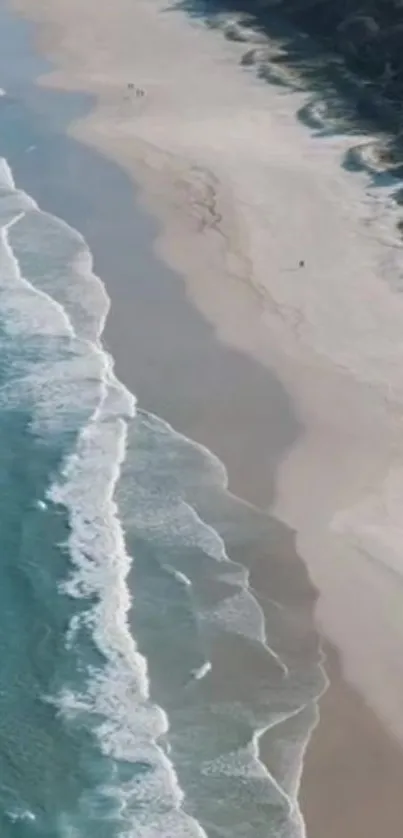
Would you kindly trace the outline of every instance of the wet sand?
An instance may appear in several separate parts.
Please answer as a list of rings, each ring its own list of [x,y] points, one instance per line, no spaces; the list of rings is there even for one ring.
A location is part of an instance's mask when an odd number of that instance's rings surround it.
[[[320,723],[307,749],[300,801],[307,827],[307,834],[313,838],[376,838],[386,832],[391,835],[401,835],[403,819],[403,803],[401,798],[402,778],[402,753],[400,747],[393,738],[386,733],[379,721],[360,696],[352,689],[347,687],[342,675],[339,659],[334,649],[326,645],[327,671],[332,686],[320,701]]]
[[[383,661],[378,649],[371,669],[354,665],[365,660],[365,623],[358,622],[356,644],[354,607],[343,608],[343,591],[338,575],[326,560],[329,543],[335,552],[343,545],[328,541],[321,530],[304,532],[304,513],[311,524],[332,501],[356,499],[358,488],[384,465],[395,443],[395,422],[364,388],[345,383],[344,375],[303,356],[295,364],[295,345],[290,342],[288,360],[281,360],[285,340],[258,281],[247,283],[247,257],[226,245],[247,236],[231,207],[231,190],[224,185],[220,189],[210,175],[185,161],[180,169],[167,150],[161,154],[134,131],[128,142],[127,129],[137,118],[121,91],[132,74],[131,55],[122,50],[119,62],[114,51],[121,29],[118,18],[109,42],[108,13],[103,9],[99,26],[109,50],[102,74],[97,76],[88,56],[73,72],[70,58],[86,46],[91,53],[91,4],[57,8],[39,0],[27,9],[44,23],[53,16],[51,57],[65,61],[69,71],[52,77],[55,86],[89,89],[101,96],[101,108],[73,133],[128,167],[148,189],[146,202],[164,217],[164,236],[158,240],[158,252],[193,280],[186,284],[166,267],[156,273],[155,262],[148,263],[143,244],[162,230],[149,218],[134,213],[127,179],[112,163],[103,165],[100,179],[91,151],[70,154],[66,147],[56,146],[53,163],[49,148],[39,148],[36,184],[23,183],[47,207],[77,227],[86,237],[95,255],[97,271],[106,282],[113,302],[105,337],[116,359],[118,375],[136,392],[141,405],[159,413],[177,428],[215,451],[227,465],[232,491],[266,509],[272,504],[278,487],[283,517],[296,527],[308,566],[320,593],[318,611],[321,627],[338,638],[349,680],[369,685],[368,698],[384,710],[384,720],[393,727],[390,706],[398,702],[400,681],[381,681]],[[378,836],[381,825],[396,835],[403,826],[403,760],[400,748],[344,679],[338,663],[330,659],[331,687],[322,702],[322,717],[308,752],[302,786],[303,808],[310,838]],[[314,604],[314,591],[295,552],[293,531],[278,523],[276,545],[299,592],[310,614]],[[314,462],[296,470],[299,440],[303,439],[309,419]],[[264,553],[252,557],[253,585],[264,594],[268,584]],[[379,449],[379,461],[367,457],[373,440],[390,432],[391,443]],[[355,601],[362,577],[356,568],[345,580]],[[373,620],[373,635],[388,641],[387,627],[381,612],[379,623]],[[328,396],[343,394],[343,410],[328,411]],[[345,492],[346,473],[354,475],[351,494]],[[296,404],[272,371],[281,372]],[[67,155],[64,173],[57,172],[61,152]],[[348,470],[341,471],[340,452],[348,463]],[[161,138],[161,125],[153,123],[156,139]],[[379,693],[373,692],[371,678],[379,681]],[[79,20],[82,25],[81,38],[74,40]],[[302,504],[296,503],[302,492],[307,496]],[[400,634],[392,634],[397,647]]]

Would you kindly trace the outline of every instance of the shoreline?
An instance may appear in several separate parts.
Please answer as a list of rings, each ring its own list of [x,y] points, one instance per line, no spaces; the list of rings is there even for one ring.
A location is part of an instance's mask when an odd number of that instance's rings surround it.
[[[238,296],[238,300],[235,301],[236,315],[232,324],[232,331],[228,328],[228,324],[221,323],[221,328],[217,325],[219,320],[218,315],[215,321],[215,326],[219,337],[223,338],[225,342],[233,343],[233,331],[234,325],[240,325],[238,340],[240,348],[240,352],[238,360],[243,357],[243,351],[245,351],[245,343],[248,344],[247,349],[250,347],[249,340],[249,335],[244,334],[256,320],[260,309],[259,287],[255,294],[251,296],[247,290],[244,294],[243,282],[240,282],[241,292]],[[182,413],[182,420],[187,427],[193,429],[191,435],[211,448],[217,453],[230,468],[231,482],[231,486],[236,492],[238,484],[241,487],[244,480],[244,462],[238,460],[238,466],[231,469],[231,465],[227,461],[232,458],[228,453],[223,455],[217,450],[217,446],[208,442],[209,439],[214,440],[215,431],[213,425],[209,426],[206,422],[206,417],[204,417],[204,422],[197,419],[197,413],[200,406],[195,399],[195,392],[188,389],[187,393],[188,403],[188,415]],[[374,741],[380,741],[385,754],[385,762],[379,771],[378,784],[382,775],[383,785],[384,789],[390,787],[390,799],[388,802],[388,808],[396,806],[396,824],[403,822],[403,813],[399,821],[400,811],[400,792],[398,796],[399,787],[401,789],[401,780],[392,773],[396,771],[395,760],[395,749],[393,743],[391,745],[386,736],[382,737],[381,728],[377,720],[372,719],[371,723],[368,724],[368,730],[365,731],[365,738],[373,734],[377,730]],[[315,755],[323,749],[326,757],[326,743],[329,727],[338,711],[338,707],[331,707],[328,711],[322,709],[321,718],[321,722],[312,739],[311,746],[309,750],[313,754],[312,759],[309,755],[306,761],[307,771],[304,771],[302,783],[302,796],[305,801],[306,810],[309,811],[309,800],[307,800],[304,791],[304,787],[309,789],[309,785],[304,778],[311,770],[311,777],[314,778],[315,774],[315,764],[317,769],[321,759],[323,765],[323,752],[321,757]],[[111,292],[112,308],[112,316],[116,318],[116,326],[112,326],[112,319],[105,333],[112,346],[112,330],[115,329],[115,336],[122,326],[124,315],[124,307],[129,308],[127,302],[127,298],[123,298],[121,306],[118,305],[118,295],[113,288],[111,283],[107,283],[107,289]],[[328,693],[333,694],[341,689],[347,705],[349,701],[348,696],[351,695],[350,706],[355,705],[356,700],[353,691],[347,686],[342,686],[343,682],[342,677],[337,671],[337,667],[331,667],[335,670],[332,685]],[[315,811],[315,806],[311,807],[310,811],[314,813],[308,816],[308,822],[311,818],[318,823],[308,823],[309,835],[315,838],[321,836],[323,827],[323,813]],[[249,499],[254,502],[268,492],[266,481],[262,478],[258,487],[253,491]],[[220,259],[222,257],[222,243],[216,241],[216,235],[213,228],[208,241],[208,246],[217,251]],[[367,812],[365,825],[366,829],[365,836],[372,836],[371,813],[369,817]],[[174,262],[178,260],[178,254],[171,253],[171,255],[167,254],[167,244],[166,241],[161,250],[168,256],[168,260]],[[255,463],[249,468],[254,469],[255,476],[261,465],[257,460],[260,448],[257,444],[256,449]],[[356,814],[350,812],[350,822],[344,825],[344,829],[360,828],[355,822],[353,825],[353,817],[355,818]],[[245,426],[251,427],[251,416],[248,414],[239,419],[239,424]],[[222,298],[219,302],[220,306],[224,306],[227,302],[226,294],[230,290],[228,284],[224,287],[222,293]],[[160,183],[161,173],[157,171],[154,175],[156,188],[161,189]],[[262,469],[262,473],[268,473],[273,474],[273,463],[270,463]],[[356,838],[357,834],[361,838],[361,832],[351,832],[346,834],[347,838]],[[350,724],[352,734],[354,731],[353,718],[354,714],[352,714],[350,720],[347,720],[347,729]],[[312,786],[316,782],[313,778],[311,785],[311,800],[318,794]],[[225,189],[222,198],[223,203],[227,206],[229,202],[230,194],[225,195]],[[281,421],[284,415],[284,409],[283,406],[279,412],[278,421],[281,427]],[[163,369],[155,391],[158,392],[158,388],[163,380],[165,372]],[[203,295],[196,298],[200,308],[203,310]],[[197,226],[199,230],[200,224],[205,223],[204,219],[197,215]],[[180,384],[186,393],[186,387],[190,387],[190,382]],[[175,406],[178,411],[178,406],[171,404],[172,417],[175,415]],[[205,200],[205,193],[202,189],[202,198],[200,202],[202,207]],[[282,427],[278,428],[279,438],[282,439]],[[189,246],[189,254],[184,254],[188,259],[192,254],[192,250]],[[193,229],[189,229],[189,237],[195,235]],[[176,224],[180,227],[177,217],[173,222],[173,226]],[[125,382],[128,371],[121,376]],[[326,697],[322,702],[322,708],[326,706]],[[96,145],[97,132],[95,129],[94,139]],[[115,338],[116,342],[115,346],[118,347],[119,339]],[[196,183],[196,193],[200,184]],[[358,746],[356,731],[356,738],[355,747]],[[169,415],[165,417],[170,421],[172,421]],[[236,224],[236,219],[232,219],[232,223]],[[151,358],[148,363],[152,364],[154,363]],[[118,362],[117,368],[120,375],[119,363]],[[261,416],[257,416],[259,422],[261,422]],[[327,749],[327,760],[329,757],[329,752]],[[237,408],[242,407],[242,404],[238,404]],[[377,834],[374,827],[373,835]],[[310,761],[313,767],[309,769]],[[258,389],[258,384],[256,384],[256,393]],[[224,424],[222,415],[220,420]],[[328,716],[328,720],[326,722],[326,712]],[[349,817],[348,813],[345,813],[345,817]],[[181,430],[175,421],[176,427]],[[270,345],[272,348],[273,344],[270,340]],[[114,349],[114,354],[116,358],[116,350]],[[315,745],[315,740],[320,744]],[[242,324],[239,323],[242,316]],[[376,421],[374,421],[374,427],[376,427]],[[332,701],[327,702],[331,706]],[[366,714],[364,708],[362,713]],[[178,380],[175,385],[178,387]],[[185,268],[186,259],[183,266]],[[235,299],[234,294],[231,299]],[[391,777],[395,777],[392,782]],[[190,223],[193,224],[193,218]],[[182,353],[182,347],[179,352]],[[379,823],[376,828],[379,829]],[[348,741],[346,744],[351,745]],[[195,184],[191,184],[193,188]],[[180,207],[178,212],[180,215]]]
[[[92,149],[56,133],[48,143],[46,127],[34,150],[35,165],[23,155],[13,159],[12,148],[0,148],[11,162],[19,185],[37,200],[40,208],[62,218],[84,236],[95,258],[94,270],[103,280],[112,302],[103,334],[103,345],[112,353],[118,378],[137,396],[139,409],[159,414],[190,440],[195,439],[229,465],[233,483],[251,500],[273,498],[276,462],[298,432],[298,424],[292,413],[288,397],[281,385],[262,365],[217,341],[210,325],[187,298],[181,278],[154,258],[151,245],[158,228],[154,220],[137,210],[133,185],[117,167]],[[246,526],[245,538],[226,541],[231,559],[247,567],[251,575],[251,587],[261,608],[274,589],[287,609],[296,604],[291,621],[298,624],[298,638],[292,625],[286,642],[294,643],[291,656],[299,650],[307,669],[317,670],[317,681],[321,681],[321,660],[312,618],[315,594],[308,580],[305,567],[295,551],[294,535],[290,528],[258,509],[250,509],[230,493],[225,526],[230,526],[233,501]],[[248,679],[237,673],[238,666],[232,642],[223,640],[213,650],[212,694],[225,696],[225,681],[221,676],[222,668],[234,683],[235,694],[243,695]],[[266,658],[248,646],[247,640],[241,643],[240,653],[252,675],[258,683],[267,668]],[[266,425],[271,427],[271,445],[265,455],[262,449],[262,434]],[[105,189],[118,200],[119,206],[104,201]],[[267,736],[262,734],[259,754],[265,754]],[[205,520],[220,531],[220,520],[214,521],[214,514]],[[139,260],[134,277],[132,261],[134,253]],[[62,158],[68,175],[57,171]],[[73,174],[76,181],[74,191],[70,191],[70,178]],[[165,708],[164,695],[156,699]],[[203,411],[203,404],[209,405],[209,412]],[[245,428],[254,431],[245,436]],[[243,556],[248,549],[248,562]]]

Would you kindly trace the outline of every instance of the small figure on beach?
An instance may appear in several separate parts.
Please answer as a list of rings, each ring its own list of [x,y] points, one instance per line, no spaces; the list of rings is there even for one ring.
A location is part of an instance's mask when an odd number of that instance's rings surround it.
[[[305,260],[300,260],[299,263],[299,268],[303,268],[305,265]]]
[[[135,87],[134,83],[129,82],[127,86],[129,90],[133,91],[134,89],[136,97],[142,97],[145,95],[145,91],[141,88],[139,88]]]

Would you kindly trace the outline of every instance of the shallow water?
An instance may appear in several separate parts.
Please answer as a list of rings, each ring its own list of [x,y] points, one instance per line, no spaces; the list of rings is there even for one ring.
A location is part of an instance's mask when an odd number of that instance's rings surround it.
[[[314,702],[323,684],[316,651],[299,665],[281,630],[272,650],[262,609],[249,589],[247,569],[229,558],[222,536],[202,519],[203,507],[223,505],[221,520],[229,539],[243,540],[248,518],[260,515],[227,495],[225,467],[206,450],[188,440],[155,416],[136,410],[135,398],[114,377],[112,358],[102,349],[101,334],[109,303],[104,286],[92,272],[92,258],[82,237],[63,222],[41,211],[33,200],[17,189],[6,161],[1,161],[0,214],[3,226],[0,255],[2,352],[1,421],[3,432],[2,584],[5,606],[2,611],[4,647],[1,694],[3,699],[2,790],[3,834],[18,834],[83,835],[93,830],[106,835],[203,834],[266,835],[269,823],[272,835],[298,835],[302,827],[295,799],[295,783],[278,782],[259,761],[258,734]],[[314,715],[301,722],[288,771],[295,775]],[[129,626],[130,595],[127,580],[129,572],[134,599]]]
[[[324,684],[316,640],[303,621],[296,619],[295,605],[307,592],[289,577],[276,548],[275,522],[226,491],[226,469],[216,457],[147,411],[115,377],[112,357],[102,346],[102,334],[110,303],[104,284],[93,272],[93,256],[81,233],[48,210],[65,199],[66,180],[41,184],[47,201],[38,203],[18,186],[35,180],[39,156],[53,152],[61,167],[66,163],[49,137],[65,116],[57,95],[47,100],[46,120],[31,119],[22,105],[26,98],[40,111],[43,96],[30,86],[26,41],[21,40],[17,78],[5,77],[6,94],[0,102],[0,151],[5,155],[0,164],[0,316],[1,548],[2,574],[0,620],[2,663],[0,678],[0,823],[3,836],[137,836],[225,836],[295,838],[304,832],[296,798],[303,753],[316,716],[316,700]],[[244,560],[255,552],[265,554],[272,588],[270,601],[257,601]],[[270,739],[270,759],[262,763],[258,745],[264,732]],[[21,28],[7,24],[7,38],[20,37]]]

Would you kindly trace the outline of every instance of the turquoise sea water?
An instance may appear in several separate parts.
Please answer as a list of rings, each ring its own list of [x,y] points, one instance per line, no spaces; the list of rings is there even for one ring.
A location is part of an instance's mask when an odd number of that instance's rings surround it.
[[[18,73],[10,72],[17,53],[11,50],[4,68],[6,95],[0,99],[0,301],[0,832],[2,837],[103,838],[181,838],[207,835],[211,838],[299,838],[304,832],[297,796],[303,752],[316,715],[316,698],[324,686],[316,643],[306,638],[295,614],[279,558],[272,554],[273,596],[263,612],[241,560],[246,551],[273,540],[273,521],[227,493],[225,468],[211,453],[177,433],[163,420],[147,412],[115,377],[113,358],[103,349],[102,334],[110,302],[105,286],[93,272],[93,257],[80,231],[49,210],[61,204],[57,176],[46,186],[44,203],[23,189],[37,170],[38,123],[26,116],[25,97],[41,105],[41,95],[30,85],[28,48],[19,28],[1,9],[0,23],[19,49]],[[57,96],[52,95],[47,120],[58,124],[67,117]],[[57,155],[59,147],[41,130],[41,153]],[[266,733],[266,766],[260,759],[259,742]]]

